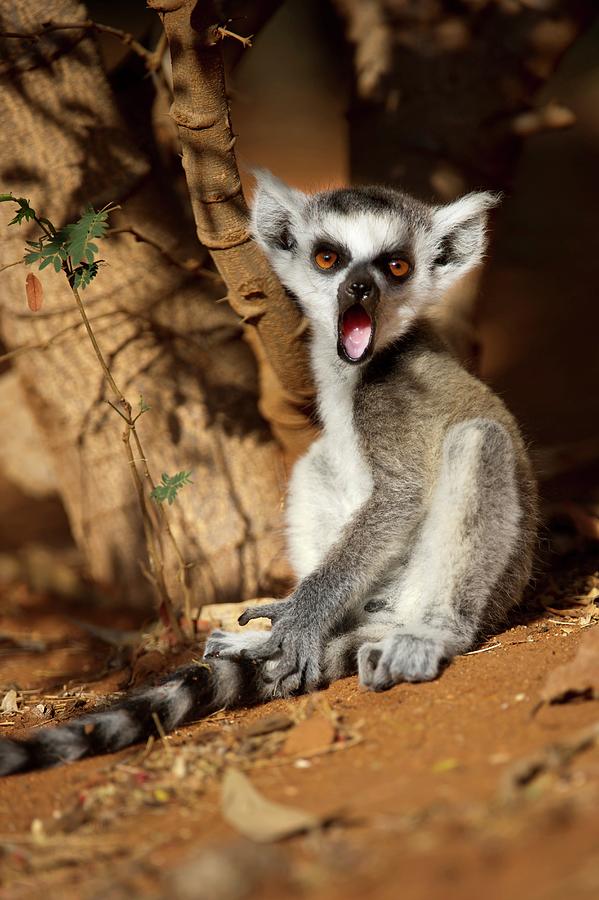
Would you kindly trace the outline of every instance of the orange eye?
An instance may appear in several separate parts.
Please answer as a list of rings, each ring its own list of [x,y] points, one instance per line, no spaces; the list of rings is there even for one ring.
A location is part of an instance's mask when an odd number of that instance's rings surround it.
[[[321,250],[315,254],[315,261],[318,267],[325,270],[330,269],[335,265],[339,257],[336,252],[329,250]]]
[[[398,278],[404,278],[410,271],[410,266],[409,262],[400,258],[393,259],[388,262],[388,266],[391,273]]]

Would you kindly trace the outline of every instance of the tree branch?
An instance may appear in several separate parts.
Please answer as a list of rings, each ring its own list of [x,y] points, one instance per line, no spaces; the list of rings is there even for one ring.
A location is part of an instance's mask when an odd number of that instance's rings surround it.
[[[300,313],[285,292],[256,245],[249,238],[247,209],[243,195],[234,150],[235,138],[231,128],[218,29],[218,15],[212,2],[196,4],[195,0],[186,0],[170,11],[163,0],[152,0],[151,5],[160,12],[169,43],[173,67],[174,102],[170,112],[178,127],[183,153],[183,161],[200,243],[207,247],[226,285],[230,304],[245,323],[246,337],[258,360],[261,384],[261,410],[289,457],[295,457],[305,449],[315,433],[308,414],[313,395],[304,338],[299,333]]]
[[[155,72],[160,66],[164,50],[164,45],[160,41],[155,51],[149,50],[136,40],[133,35],[120,29],[98,23],[89,19],[78,22],[55,22],[50,20],[41,24],[39,29],[29,32],[12,32],[0,31],[0,38],[24,40],[33,42],[37,42],[50,33],[60,31],[70,31],[74,30],[107,34],[119,40],[143,60],[148,71]]]
[[[179,259],[159,243],[141,232],[136,228],[132,226],[124,226],[119,228],[109,229],[106,233],[106,237],[115,236],[121,234],[128,234],[134,237],[135,241],[147,244],[155,249],[171,264],[187,272],[203,277],[222,282],[221,276],[217,273],[209,269],[204,268],[201,261],[193,258],[184,260]]]

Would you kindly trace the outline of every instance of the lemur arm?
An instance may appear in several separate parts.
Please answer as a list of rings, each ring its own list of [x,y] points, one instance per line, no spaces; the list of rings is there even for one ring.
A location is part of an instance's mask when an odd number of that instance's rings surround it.
[[[258,648],[250,647],[243,649],[238,645],[230,651],[215,647],[215,652],[207,655],[250,658],[262,662],[270,660],[269,678],[280,683],[286,694],[299,687],[315,688],[320,678],[320,663],[324,641],[347,609],[363,601],[394,557],[398,556],[417,523],[418,498],[402,495],[393,502],[388,490],[384,492],[376,489],[345,528],[339,541],[332,547],[322,564],[300,582],[291,597],[268,606],[248,608],[238,620],[243,626],[255,618],[270,618],[273,624],[270,640]]]

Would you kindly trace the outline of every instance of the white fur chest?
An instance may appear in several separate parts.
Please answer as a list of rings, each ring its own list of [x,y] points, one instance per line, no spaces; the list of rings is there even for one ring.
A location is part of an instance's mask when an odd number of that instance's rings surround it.
[[[338,366],[335,359],[327,358],[328,348],[321,352],[316,339],[312,346],[313,367],[318,389],[318,405],[324,433],[296,465],[290,481],[287,506],[288,540],[290,558],[298,576],[302,578],[317,566],[355,512],[369,497],[374,485],[370,468],[361,448],[353,417],[353,395],[359,372],[347,366]]]
[[[319,383],[318,402],[320,415],[323,426],[322,451],[330,467],[340,505],[351,515],[368,497],[372,489],[372,475],[361,448],[358,435],[354,425],[353,406],[353,397],[357,376],[356,370],[346,367],[343,377]]]

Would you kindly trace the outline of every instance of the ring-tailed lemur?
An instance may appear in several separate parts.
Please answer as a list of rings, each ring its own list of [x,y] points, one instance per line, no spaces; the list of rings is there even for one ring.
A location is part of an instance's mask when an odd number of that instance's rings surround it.
[[[499,398],[463,368],[423,321],[423,314],[455,280],[480,262],[485,248],[486,211],[496,202],[492,195],[478,192],[441,207],[427,205],[384,187],[343,189],[306,195],[260,172],[252,212],[253,235],[312,326],[311,356],[323,434],[293,469],[287,507],[289,554],[300,580],[290,599],[246,610],[239,622],[267,615],[273,622],[272,632],[212,633],[205,648],[206,663],[177,670],[158,687],[145,689],[116,705],[21,741],[0,741],[0,774],[120,749],[154,732],[154,712],[167,731],[223,706],[241,705],[311,689],[357,670],[363,686],[380,691],[400,681],[432,680],[451,657],[470,648],[480,636],[497,625],[520,596],[530,574],[535,531],[536,489],[523,442],[515,422]]]

